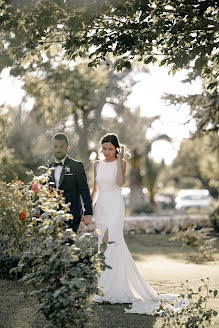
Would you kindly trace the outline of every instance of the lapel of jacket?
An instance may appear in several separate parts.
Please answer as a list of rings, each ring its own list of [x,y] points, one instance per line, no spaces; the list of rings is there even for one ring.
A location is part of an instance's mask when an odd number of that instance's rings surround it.
[[[60,187],[64,178],[65,174],[65,167],[68,162],[68,158],[70,157],[67,156],[64,162],[63,168],[60,176],[59,184],[58,189]]]
[[[54,176],[55,171],[55,167],[54,166],[55,162],[52,162],[50,167],[51,171],[50,180],[50,184],[53,185],[51,186],[56,188],[55,175]]]

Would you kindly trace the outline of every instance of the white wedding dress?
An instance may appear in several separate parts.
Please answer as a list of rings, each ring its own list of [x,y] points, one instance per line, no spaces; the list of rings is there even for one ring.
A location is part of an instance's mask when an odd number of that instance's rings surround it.
[[[130,308],[124,311],[128,313],[152,314],[152,311],[158,309],[161,303],[165,306],[165,300],[174,301],[174,305],[170,306],[175,310],[179,309],[183,304],[183,300],[176,301],[177,295],[162,294],[158,295],[156,291],[143,279],[128,249],[124,239],[123,230],[125,211],[124,201],[121,192],[121,188],[116,183],[116,176],[118,160],[111,162],[100,161],[97,166],[97,174],[96,179],[99,191],[95,209],[95,214],[96,228],[100,230],[99,243],[100,244],[106,231],[108,230],[109,241],[114,243],[108,244],[105,252],[106,262],[112,269],[107,269],[100,274],[98,285],[103,292],[104,296],[95,295],[94,302],[101,302],[106,301],[112,303],[131,303]]]

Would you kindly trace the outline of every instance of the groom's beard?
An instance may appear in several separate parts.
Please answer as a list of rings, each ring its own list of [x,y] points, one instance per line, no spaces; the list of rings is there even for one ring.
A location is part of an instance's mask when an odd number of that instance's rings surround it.
[[[56,159],[60,161],[66,157],[66,154],[56,153],[55,156]]]

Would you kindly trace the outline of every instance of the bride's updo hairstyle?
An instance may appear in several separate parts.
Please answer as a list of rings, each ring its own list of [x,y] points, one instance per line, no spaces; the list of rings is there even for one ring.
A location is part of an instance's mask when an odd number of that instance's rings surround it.
[[[106,134],[106,135],[102,137],[101,142],[102,146],[105,143],[109,142],[115,146],[115,148],[120,148],[121,146],[118,139],[117,135],[115,134]],[[127,148],[123,145],[122,146],[124,146],[127,154],[130,155]],[[116,149],[115,156],[116,157],[118,157],[118,152]]]

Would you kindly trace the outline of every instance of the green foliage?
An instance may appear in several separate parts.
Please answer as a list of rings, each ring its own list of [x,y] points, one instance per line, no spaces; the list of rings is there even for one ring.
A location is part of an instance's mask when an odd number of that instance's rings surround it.
[[[216,135],[219,130],[219,96],[217,91],[210,93],[204,89],[201,94],[195,94],[184,96],[177,95],[171,94],[167,94],[163,97],[166,101],[168,105],[174,105],[180,108],[181,105],[186,105],[190,107],[190,119],[196,122],[196,135],[215,133]],[[214,146],[215,148],[219,145],[217,140]],[[182,82],[191,82],[189,79]]]
[[[18,272],[22,271],[26,272],[23,280],[33,285],[34,290],[31,294],[37,298],[40,304],[39,309],[49,321],[52,327],[84,327],[89,315],[89,308],[93,295],[100,292],[97,286],[98,273],[105,268],[104,256],[101,252],[97,252],[97,240],[96,235],[86,234],[79,238],[76,235],[72,230],[67,228],[66,223],[69,219],[72,219],[72,215],[68,213],[69,208],[69,204],[66,204],[61,191],[51,190],[48,186],[48,180],[46,174],[40,177],[34,179],[34,184],[40,186],[36,189],[37,195],[34,206],[37,215],[31,217],[25,230],[25,243],[26,249],[24,249],[17,268],[10,270]],[[39,209],[43,212],[40,216]]]
[[[215,290],[211,290],[209,287],[209,278],[205,279],[207,280],[201,279],[202,282],[197,291],[195,291],[190,287],[188,285],[188,280],[186,285],[182,285],[184,293],[179,296],[179,301],[181,297],[183,299],[188,299],[190,303],[186,306],[175,312],[171,307],[172,304],[166,307],[161,305],[160,309],[157,311],[161,313],[163,319],[163,323],[161,328],[170,328],[174,327],[185,328],[202,328],[213,327],[214,323],[214,317],[216,317],[218,313],[213,309],[208,309],[208,302],[211,297],[215,299],[219,291]]]
[[[0,187],[0,277],[23,276],[22,279],[33,286],[31,294],[37,298],[40,305],[38,311],[42,312],[48,320],[51,327],[84,327],[88,319],[92,297],[96,294],[101,294],[97,283],[99,272],[105,269],[105,258],[102,252],[98,252],[96,233],[92,234],[86,234],[79,238],[66,224],[68,220],[72,219],[72,215],[68,213],[70,204],[66,204],[61,191],[51,189],[48,184],[48,177],[49,172],[33,179],[30,184],[26,185],[19,180],[8,184],[1,182]]]
[[[210,212],[210,217],[211,223],[213,227],[216,232],[219,232],[219,203],[217,200],[214,205],[213,203],[211,214]]]
[[[93,143],[97,144],[97,134],[100,138],[105,121],[102,115],[104,105],[109,104],[118,115],[125,111],[123,104],[127,97],[134,83],[131,78],[127,87],[124,81],[129,73],[127,71],[119,73],[109,70],[107,66],[103,64],[96,68],[88,68],[86,59],[84,62],[77,62],[74,66],[59,59],[55,60],[48,56],[46,63],[40,59],[37,64],[37,74],[33,74],[34,67],[32,67],[23,75],[24,87],[27,94],[27,101],[31,96],[35,101],[33,107],[29,114],[20,126],[16,123],[14,128],[11,132],[11,140],[15,148],[25,145],[34,150],[36,146],[35,140],[37,137],[43,141],[46,139],[46,135],[51,135],[58,130],[66,131],[70,138],[71,144],[70,156],[80,159],[88,166],[90,154],[93,150],[91,146]],[[19,127],[28,125],[25,129],[27,136],[31,128],[33,132],[30,134],[28,139],[21,134],[22,129]],[[35,151],[34,156],[27,162],[33,162],[34,157],[37,162],[37,155]],[[28,155],[28,152],[21,151],[25,159]],[[34,124],[40,127],[37,130],[34,126]],[[47,149],[48,147],[48,136],[47,138]],[[18,134],[19,138],[15,139]]]
[[[216,251],[216,248],[214,248],[216,240],[218,239],[215,238],[210,236],[209,233],[213,230],[212,228],[208,228],[196,229],[196,225],[189,227],[186,230],[182,231],[175,232],[175,236],[172,237],[168,240],[173,241],[179,241],[182,245],[182,247],[188,246],[192,248],[196,253],[194,257],[194,260],[199,262],[210,261],[214,260],[214,255]]]
[[[52,61],[51,58],[46,63],[42,62],[38,62],[39,75],[33,76],[31,71],[23,76],[25,83],[24,88],[28,95],[36,100],[34,106],[32,113],[35,113],[37,120],[44,123],[48,128],[57,124],[64,124],[68,119],[73,119],[76,132],[79,134],[80,127],[82,127],[90,129],[96,118],[97,122],[101,119],[101,111],[106,99],[106,91],[109,81],[109,71],[104,64],[99,69],[88,68],[86,63],[78,63],[73,67],[60,61]],[[100,115],[94,115],[96,111]]]
[[[8,182],[16,178],[19,170],[22,165],[22,160],[17,159],[15,155],[14,156],[14,151],[13,147],[10,147],[9,142],[9,127],[11,123],[11,118],[7,110],[7,109],[2,106],[0,106],[0,137],[1,141],[0,148],[0,179],[4,181]],[[16,165],[16,169],[15,171],[15,167]]]
[[[171,183],[178,189],[202,188],[208,190],[210,194],[213,198],[217,199],[219,195],[219,163],[218,159],[219,153],[219,149],[217,146],[218,141],[218,137],[216,133],[211,133],[208,135],[200,136],[199,138],[195,138],[183,141],[178,152],[177,156],[174,160],[170,167],[167,168],[166,173],[166,184]]]
[[[43,120],[39,122],[31,111],[27,111],[25,108],[25,101],[23,101],[18,107],[14,108],[8,108],[8,114],[10,117],[10,121],[7,126],[8,130],[8,145],[13,151],[13,158],[14,156],[13,165],[15,161],[13,169],[14,174],[18,177],[25,182],[30,182],[31,177],[26,173],[31,170],[38,174],[38,167],[43,163],[47,163],[48,154],[48,150],[50,146],[51,142],[48,137],[46,133],[45,124]],[[17,162],[21,163],[18,167]]]
[[[113,0],[105,1],[98,0],[90,2],[85,0],[77,1],[70,0],[66,1],[55,0],[39,1],[27,0],[9,2],[1,0],[1,32],[2,46],[1,67],[10,66],[13,61],[22,61],[23,66],[35,61],[45,52],[55,56],[62,50],[70,57],[74,59],[89,54],[91,59],[89,66],[96,66],[104,59],[107,63],[110,56],[115,57],[114,66],[119,70],[125,68],[129,69],[135,60],[142,61],[146,63],[158,61],[161,57],[160,65],[169,65],[173,72],[186,67],[192,62],[194,72],[200,72],[208,86],[209,91],[214,91],[216,87],[218,58],[216,53],[217,45],[218,17],[217,4],[215,0],[204,2],[200,0],[193,2],[187,0],[176,2],[168,1],[152,1],[139,0],[134,2],[130,0],[119,2]]]
[[[31,169],[36,173],[38,166],[45,162],[53,156],[51,149],[51,142],[53,134],[57,131],[65,131],[69,137],[70,143],[69,156],[84,161],[88,176],[93,178],[92,167],[89,157],[99,153],[99,140],[104,134],[110,131],[117,133],[121,141],[127,144],[131,152],[136,148],[142,153],[145,148],[147,128],[159,117],[143,118],[140,114],[140,109],[132,110],[123,105],[135,83],[132,79],[133,73],[125,71],[119,73],[109,70],[104,64],[96,68],[88,68],[86,63],[78,63],[74,67],[59,60],[55,62],[50,58],[46,63],[40,63],[38,75],[29,70],[23,77],[25,90],[27,94],[21,105],[7,110],[12,121],[6,124],[9,136],[6,144],[12,149],[16,161],[22,161],[22,167],[13,167],[13,174],[25,181],[29,181],[25,172]],[[104,105],[108,105],[117,114],[114,118],[102,116],[105,111]],[[25,105],[29,98],[34,98],[33,108],[26,114]],[[145,74],[149,73],[145,69]]]
[[[46,135],[42,120],[38,126],[34,116],[25,110],[23,101],[18,107],[14,108],[7,106],[2,106],[0,116],[0,135],[1,139],[0,154],[0,179],[6,182],[10,182],[14,179],[18,178],[25,182],[29,182],[31,177],[25,172],[32,170],[37,171],[37,168],[44,162],[45,164],[48,154],[48,143],[46,143]]]
[[[25,185],[21,180],[16,180],[11,183],[0,182],[0,277],[8,277],[12,276],[9,273],[10,269],[16,266],[25,248],[26,240],[26,231],[27,223],[30,219],[33,205],[33,193],[30,189],[30,185]]]
[[[22,77],[26,96],[18,107],[14,108],[2,108],[7,114],[8,119],[4,121],[4,139],[0,129],[0,134],[5,144],[5,148],[4,153],[0,151],[0,175],[2,170],[8,178],[6,181],[12,181],[9,179],[18,177],[27,183],[30,180],[25,171],[33,170],[35,174],[38,174],[37,168],[48,160],[53,156],[51,146],[52,137],[56,131],[65,131],[69,137],[70,143],[70,150],[69,155],[84,162],[89,175],[92,166],[89,159],[90,154],[94,151],[98,152],[99,149],[94,149],[94,145],[97,145],[100,138],[105,132],[105,126],[106,120],[102,115],[104,105],[110,103],[116,113],[120,115],[129,109],[124,108],[123,104],[127,97],[134,83],[132,78],[128,79],[129,71],[119,73],[109,70],[105,64],[102,65],[97,68],[87,68],[87,62],[77,64],[73,66],[68,63],[60,61],[60,57],[56,62],[50,58],[45,62],[39,60],[37,68],[32,67]],[[27,112],[26,107],[29,103],[30,99],[34,100],[32,109]],[[5,165],[1,159],[1,154],[4,155]],[[107,124],[106,131],[110,125]],[[0,118],[4,116],[1,113]]]
[[[159,119],[159,116],[154,116],[149,118],[147,117],[141,116],[141,112],[140,108],[132,109],[132,110],[124,106],[123,110],[119,113],[113,118],[105,118],[103,123],[103,127],[104,133],[107,132],[112,131],[117,134],[122,143],[124,142],[133,155],[134,150],[140,153],[144,153],[147,141],[146,136],[147,131],[156,120]]]

